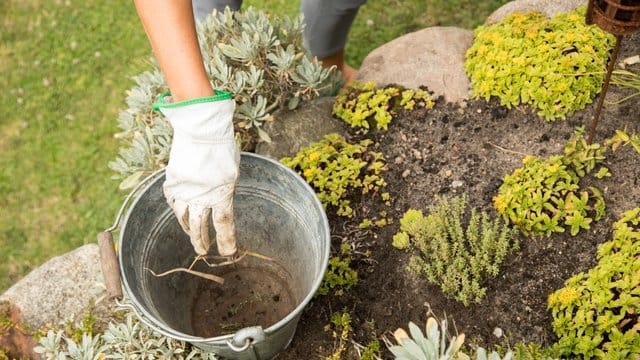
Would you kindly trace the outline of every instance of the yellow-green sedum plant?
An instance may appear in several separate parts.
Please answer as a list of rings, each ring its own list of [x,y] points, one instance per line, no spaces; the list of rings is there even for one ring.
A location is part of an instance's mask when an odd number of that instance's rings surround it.
[[[428,92],[420,89],[415,90],[392,86],[377,88],[377,84],[371,81],[364,83],[354,81],[340,90],[333,107],[333,114],[353,127],[359,128],[365,131],[374,128],[381,130],[386,130],[391,122],[394,114],[401,108],[408,111],[420,108],[432,109],[435,104]]]
[[[343,296],[346,290],[350,289],[358,283],[358,273],[350,266],[351,262],[351,250],[349,244],[343,243],[340,248],[340,253],[329,260],[328,267],[321,284],[316,293],[316,295],[327,295],[331,292],[337,296]]]
[[[497,194],[493,199],[494,206],[498,213],[513,224],[525,235],[533,234],[549,236],[554,233],[564,232],[567,227],[573,236],[577,235],[581,229],[589,229],[592,222],[597,221],[605,214],[605,203],[601,191],[595,187],[581,188],[580,181],[585,175],[592,172],[605,158],[604,154],[607,148],[596,143],[588,145],[581,133],[577,133],[565,146],[563,155],[554,155],[547,158],[527,156],[523,159],[523,167],[515,169],[512,173],[505,176]],[[611,175],[606,167],[600,167],[594,176],[599,178]]]
[[[359,193],[377,195],[386,205],[390,204],[389,194],[385,191],[386,182],[382,175],[386,169],[386,165],[383,155],[368,149],[373,141],[366,139],[355,144],[351,144],[338,134],[334,133],[325,136],[323,140],[313,143],[299,151],[294,158],[286,157],[280,160],[285,165],[300,174],[314,189],[324,207],[333,206],[339,216],[352,217],[354,213],[348,196],[355,196]]]
[[[488,100],[492,97],[500,98],[501,104],[509,108],[521,104],[530,104],[539,110],[538,114],[548,120],[562,119],[592,102],[595,96],[600,92],[610,51],[614,43],[614,37],[595,26],[586,26],[584,17],[585,7],[581,7],[571,12],[558,14],[550,20],[540,13],[517,13],[507,17],[502,22],[488,26],[479,26],[474,33],[474,41],[466,54],[465,70],[471,81],[474,96]]]
[[[613,239],[599,246],[598,251],[598,264],[587,272],[576,275],[566,281],[564,288],[558,290],[549,296],[548,305],[553,317],[553,328],[559,340],[553,348],[564,358],[605,359],[640,359],[640,207],[623,213],[621,219],[613,224]]]
[[[271,113],[282,107],[295,108],[303,100],[309,100],[323,92],[329,92],[334,86],[330,70],[322,68],[320,63],[311,59],[302,46],[303,18],[271,17],[262,12],[249,8],[243,11],[214,13],[198,26],[198,34],[204,63],[213,88],[232,92],[237,106],[234,116],[235,130],[243,145],[255,143],[258,137],[269,142],[269,136],[262,128],[263,123],[272,119]],[[168,160],[171,143],[172,131],[170,125],[162,115],[153,111],[152,105],[160,94],[168,90],[165,80],[157,66],[153,63],[153,69],[134,77],[135,86],[129,90],[126,102],[128,108],[119,114],[119,125],[122,130],[117,136],[124,144],[117,158],[108,165],[116,172],[115,178],[122,179],[121,188],[131,188],[142,178],[157,169],[164,167]]]

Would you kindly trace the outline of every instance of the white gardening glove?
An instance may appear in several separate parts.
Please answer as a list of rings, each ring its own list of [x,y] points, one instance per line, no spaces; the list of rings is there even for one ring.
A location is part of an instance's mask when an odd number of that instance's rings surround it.
[[[174,131],[170,157],[166,170],[166,179],[163,187],[165,196],[183,229],[189,236],[195,252],[199,255],[206,255],[210,247],[209,231],[209,220],[211,216],[216,232],[216,241],[219,254],[223,256],[230,256],[236,254],[235,226],[233,216],[233,196],[238,173],[240,153],[234,139],[233,116],[235,105],[230,92],[216,91],[214,96],[172,103],[170,94],[163,94],[153,107],[165,115],[172,126]]]

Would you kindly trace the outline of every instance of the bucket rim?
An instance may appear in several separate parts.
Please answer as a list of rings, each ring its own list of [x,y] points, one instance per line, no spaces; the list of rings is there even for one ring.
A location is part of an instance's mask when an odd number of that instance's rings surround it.
[[[248,326],[229,334],[206,338],[188,334],[174,329],[164,329],[165,324],[159,320],[143,307],[139,305],[141,301],[134,294],[129,285],[123,266],[122,251],[118,252],[118,261],[123,285],[126,294],[130,301],[124,307],[131,309],[139,319],[143,323],[157,332],[163,335],[174,339],[191,343],[205,343],[228,342],[232,340],[236,334],[254,326]],[[331,233],[327,230],[320,265],[320,272],[314,281],[308,293],[296,307],[283,318],[263,330],[265,334],[274,333],[288,325],[293,321],[297,321],[303,310],[315,295],[322,281],[327,270],[331,245]],[[242,151],[241,156],[241,164],[243,158],[252,158],[269,163],[279,168],[293,177],[298,179],[302,186],[308,193],[312,194],[314,206],[320,210],[322,226],[326,229],[330,229],[326,212],[315,191],[299,174],[278,161],[266,156]],[[146,185],[138,190],[123,219],[120,233],[118,237],[118,246],[120,250],[124,235],[123,230],[128,222],[132,212],[145,193],[160,180],[165,176],[165,169],[156,172],[155,177]]]

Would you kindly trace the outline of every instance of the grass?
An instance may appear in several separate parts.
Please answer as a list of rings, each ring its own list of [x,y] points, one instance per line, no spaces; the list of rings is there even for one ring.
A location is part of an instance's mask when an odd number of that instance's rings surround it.
[[[0,291],[4,290],[33,268],[50,258],[64,253],[84,244],[94,242],[96,233],[110,226],[125,194],[117,190],[117,182],[110,179],[112,174],[106,164],[116,156],[119,145],[112,135],[117,132],[117,113],[123,108],[126,92],[133,84],[130,78],[145,69],[150,50],[131,1],[61,0],[48,1],[26,0],[0,0],[0,107],[3,111],[0,121]],[[371,50],[406,33],[434,25],[455,26],[472,29],[506,0],[495,0],[483,2],[459,0],[446,1],[428,0],[387,1],[369,0],[361,9],[352,29],[347,50],[347,62],[356,67]],[[246,0],[245,4],[276,14],[297,15],[300,1],[272,0]]]

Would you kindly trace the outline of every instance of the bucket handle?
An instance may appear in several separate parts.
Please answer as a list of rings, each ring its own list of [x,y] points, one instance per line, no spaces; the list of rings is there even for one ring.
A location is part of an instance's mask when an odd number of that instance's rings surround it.
[[[262,327],[260,326],[254,326],[250,327],[247,327],[239,330],[234,334],[233,338],[226,342],[228,347],[232,350],[236,352],[242,352],[246,350],[254,344],[266,339],[266,336]],[[255,358],[258,359],[257,354],[255,354],[255,349],[253,349]],[[241,344],[239,346],[236,344]]]
[[[121,280],[118,263],[113,238],[112,232],[117,229],[124,213],[129,203],[142,187],[148,184],[151,179],[154,179],[166,169],[161,168],[148,176],[135,186],[125,199],[119,210],[112,226],[102,232],[98,233],[97,237],[101,266],[108,297],[110,299],[123,299],[123,294],[121,284]]]

